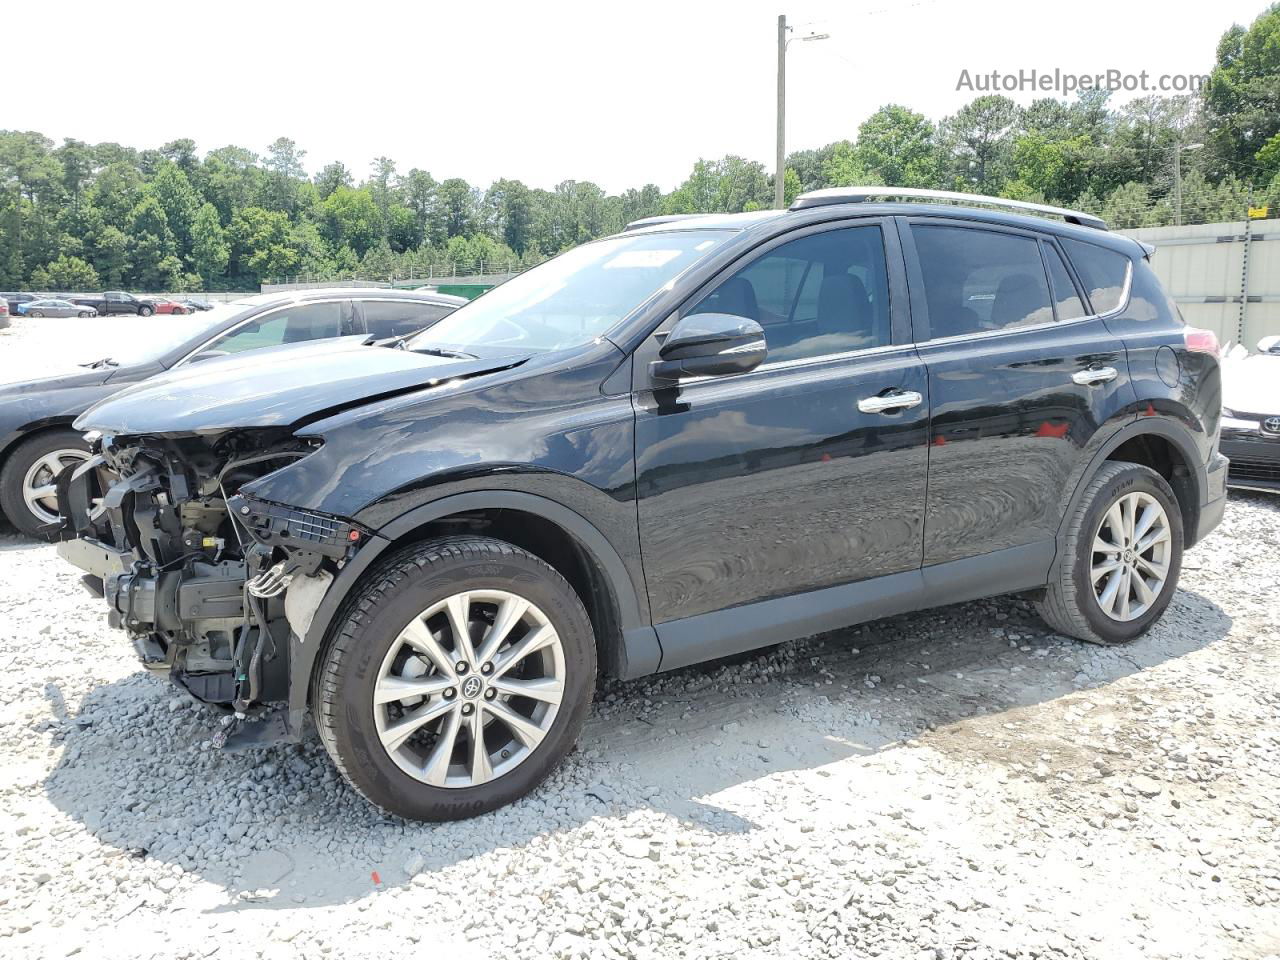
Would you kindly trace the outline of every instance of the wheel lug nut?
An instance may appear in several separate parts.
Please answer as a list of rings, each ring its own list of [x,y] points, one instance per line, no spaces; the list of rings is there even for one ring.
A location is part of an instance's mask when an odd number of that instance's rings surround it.
[[[468,703],[463,705],[461,711],[463,715],[469,715],[473,712],[473,708],[471,704]]]
[[[447,688],[444,692],[445,699],[452,699],[456,696],[456,692],[457,692],[455,688]]]
[[[488,675],[492,673],[494,668],[492,663],[485,663],[481,668],[481,674]]]
[[[468,670],[468,665],[464,662],[459,661],[456,665],[456,669],[459,674],[465,674]]]
[[[496,689],[490,688],[485,691],[485,699],[490,700],[494,699],[496,695]]]

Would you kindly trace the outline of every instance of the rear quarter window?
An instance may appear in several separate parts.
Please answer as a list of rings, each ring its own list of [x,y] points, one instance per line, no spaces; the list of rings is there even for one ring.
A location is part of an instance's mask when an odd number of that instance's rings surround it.
[[[1127,256],[1091,243],[1064,238],[1061,242],[1083,284],[1092,306],[1092,313],[1103,314],[1113,312],[1122,306],[1128,284],[1131,261]]]

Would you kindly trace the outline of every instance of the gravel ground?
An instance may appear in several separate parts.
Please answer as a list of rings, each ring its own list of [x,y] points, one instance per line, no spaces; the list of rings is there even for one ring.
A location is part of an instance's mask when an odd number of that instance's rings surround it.
[[[1280,651],[1280,497],[1233,495],[1223,527],[1187,557],[1181,591],[1150,636],[1122,649],[1100,649],[1052,635],[1024,602],[1006,597],[886,620],[722,663],[625,684],[603,682],[579,751],[539,790],[512,808],[448,826],[411,824],[380,816],[338,779],[314,735],[301,745],[230,755],[207,745],[216,716],[137,667],[126,642],[51,549],[0,531],[0,911],[0,955],[7,957],[382,957],[420,948],[445,957],[907,957],[1261,958],[1280,955]]]

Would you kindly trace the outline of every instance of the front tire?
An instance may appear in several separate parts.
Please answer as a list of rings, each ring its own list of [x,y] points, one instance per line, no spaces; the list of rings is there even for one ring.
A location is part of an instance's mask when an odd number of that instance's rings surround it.
[[[76,314],[80,318],[89,318],[91,314],[87,311],[81,311]]]
[[[33,310],[29,311],[28,315],[34,318],[44,318],[44,313],[39,310]]]
[[[1069,524],[1063,554],[1038,609],[1044,620],[1058,632],[1097,644],[1110,645],[1124,644],[1147,632],[1166,609],[1178,584],[1183,548],[1182,514],[1172,489],[1161,475],[1146,466],[1123,462],[1106,462],[1089,484]]]
[[[57,429],[35,435],[17,446],[6,459],[0,473],[0,510],[19,531],[29,536],[45,539],[53,539],[49,534],[42,533],[42,528],[58,520],[56,498],[53,487],[57,475],[65,466],[88,459],[90,451],[81,434],[71,429]]]
[[[148,307],[141,307],[138,311],[138,315],[142,317],[150,317],[154,312],[152,308]]]
[[[579,596],[557,571],[535,556],[502,540],[460,536],[417,544],[384,560],[348,601],[313,683],[312,708],[321,739],[338,769],[355,789],[380,808],[409,819],[437,821],[474,817],[512,802],[534,789],[562,760],[577,739],[593,696],[596,668],[594,632]]]

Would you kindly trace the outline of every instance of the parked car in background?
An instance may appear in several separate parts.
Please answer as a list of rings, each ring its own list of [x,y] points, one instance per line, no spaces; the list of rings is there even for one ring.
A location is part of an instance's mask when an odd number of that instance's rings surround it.
[[[74,317],[87,318],[97,316],[97,309],[81,304],[77,304],[61,299],[39,299],[22,304],[19,309],[23,315],[37,318],[42,317]]]
[[[187,364],[271,346],[347,336],[381,340],[426,328],[467,301],[461,298],[425,293],[340,288],[257,295],[190,317],[143,325],[134,331],[134,342],[120,343],[118,351],[86,365],[82,372],[0,386],[0,512],[22,532],[35,536],[58,519],[53,481],[63,467],[88,457],[88,444],[71,425],[75,417],[97,401],[129,384]]]
[[[1256,354],[1248,355],[1241,345],[1229,353],[1224,361],[1221,451],[1231,459],[1227,482],[1231,487],[1280,493],[1280,336],[1270,336],[1258,341]]]
[[[1088,214],[991,198],[888,187],[806,193],[787,210],[691,217],[634,229],[579,247],[510,280],[393,350],[363,349],[348,342],[281,348],[141,383],[92,407],[76,424],[97,434],[90,464],[64,474],[58,490],[69,528],[58,552],[104,584],[111,623],[124,628],[143,662],[198,698],[265,721],[218,728],[216,742],[242,746],[301,736],[308,712],[337,768],[365,798],[403,818],[456,819],[495,809],[531,791],[573,747],[596,689],[597,665],[623,679],[686,666],[896,613],[1005,593],[1029,594],[1053,630],[1099,644],[1121,644],[1145,634],[1176,592],[1182,555],[1222,520],[1227,462],[1217,452],[1221,386],[1216,338],[1181,322],[1139,245]],[[873,202],[886,194],[971,204]]]
[[[18,292],[2,292],[0,296],[7,304],[11,316],[17,314],[17,306],[40,298],[37,294]]]
[[[161,297],[152,298],[156,313],[168,315],[183,315],[196,312],[179,301]]]
[[[214,308],[214,304],[207,300],[201,298],[185,297],[177,301],[193,311],[207,311]]]
[[[153,298],[137,297],[123,291],[108,291],[99,295],[71,297],[71,302],[80,305],[92,307],[101,315],[127,315],[150,316],[156,312],[156,302]]]
[[[7,301],[0,297],[0,329],[6,329],[10,324],[10,313]]]

